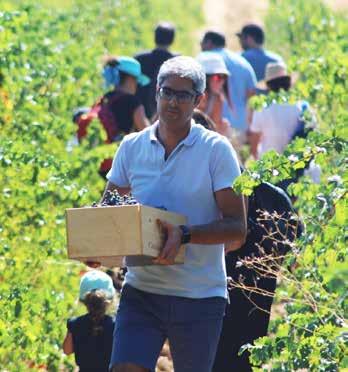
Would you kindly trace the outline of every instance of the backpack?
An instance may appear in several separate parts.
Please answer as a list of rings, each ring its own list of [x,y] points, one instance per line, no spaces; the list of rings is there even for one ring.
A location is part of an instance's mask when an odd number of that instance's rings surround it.
[[[314,116],[312,118],[312,122],[308,125],[305,120],[304,116],[307,111],[310,111],[310,107],[308,101],[299,101],[301,112],[300,118],[298,119],[298,123],[294,133],[291,138],[291,142],[297,138],[301,138],[306,139],[310,132],[314,130],[316,123]],[[290,184],[298,182],[299,178],[303,176],[305,172],[305,170],[309,168],[311,162],[308,162],[304,168],[296,170],[295,175],[291,178],[283,180],[276,185],[285,190]]]
[[[310,107],[308,102],[303,100],[299,102],[301,113],[300,118],[299,118],[297,127],[291,139],[291,141],[297,138],[307,138],[308,134],[313,130],[315,125],[315,121],[310,124],[311,125],[306,125],[306,122],[304,117],[306,113],[306,112],[310,112]]]
[[[98,107],[97,112],[98,117],[105,130],[107,134],[107,143],[111,143],[117,141],[120,135],[120,129],[114,114],[112,108],[118,100],[122,95],[118,92],[113,91],[106,94],[101,98],[97,104]]]
[[[75,111],[73,117],[73,121],[77,124],[79,128],[77,133],[79,141],[87,134],[87,128],[90,122],[97,117],[105,130],[107,135],[106,143],[112,143],[122,139],[122,134],[112,109],[118,99],[124,95],[119,92],[111,91],[102,97],[94,104],[90,110],[85,108],[80,108]],[[108,158],[103,160],[100,166],[99,173],[104,177],[111,168],[112,164],[112,158]]]
[[[253,193],[248,200],[248,209],[247,218],[248,230],[246,240],[244,244],[239,250],[229,253],[226,257],[226,264],[227,274],[233,278],[238,277],[242,270],[245,275],[245,269],[236,267],[238,260],[255,257],[261,257],[267,255],[271,255],[275,258],[281,261],[284,256],[291,248],[291,243],[302,234],[303,228],[295,212],[289,197],[282,189],[267,182],[263,182],[254,189]]]

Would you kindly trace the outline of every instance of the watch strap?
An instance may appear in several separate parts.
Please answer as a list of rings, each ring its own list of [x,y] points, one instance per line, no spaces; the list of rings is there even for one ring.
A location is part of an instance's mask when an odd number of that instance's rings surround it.
[[[181,245],[182,244],[186,244],[190,242],[191,238],[191,234],[189,229],[188,226],[184,225],[179,225],[179,227],[182,231]]]

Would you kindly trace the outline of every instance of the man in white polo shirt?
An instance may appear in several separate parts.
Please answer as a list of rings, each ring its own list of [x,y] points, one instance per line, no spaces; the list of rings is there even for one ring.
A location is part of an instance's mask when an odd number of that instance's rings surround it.
[[[243,199],[232,190],[231,185],[240,172],[236,154],[229,142],[218,134],[207,130],[192,121],[193,110],[198,104],[205,89],[205,75],[200,65],[191,57],[176,57],[165,62],[160,69],[158,77],[157,100],[159,119],[154,125],[140,132],[127,135],[121,143],[108,176],[107,190],[117,189],[122,195],[131,191],[136,200],[145,205],[164,208],[188,216],[188,226],[175,226],[162,221],[162,227],[167,231],[167,239],[160,255],[154,260],[159,265],[140,267],[129,267],[122,292],[116,319],[113,349],[110,366],[114,372],[140,372],[153,370],[165,339],[169,339],[175,370],[181,372],[211,372],[221,328],[227,297],[224,257],[224,243],[234,241],[244,242],[246,231],[246,223]],[[185,261],[184,265],[171,265],[181,244],[187,244]]]

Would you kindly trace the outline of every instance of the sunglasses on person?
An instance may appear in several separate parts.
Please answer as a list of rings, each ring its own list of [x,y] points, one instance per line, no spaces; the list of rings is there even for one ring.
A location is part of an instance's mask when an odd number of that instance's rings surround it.
[[[168,87],[161,87],[158,92],[160,98],[169,101],[175,98],[178,103],[189,103],[199,94],[186,91],[177,91],[172,89]]]
[[[220,74],[211,74],[213,75],[209,75],[211,80],[216,81],[214,82],[219,82],[227,80],[226,79],[226,75]]]

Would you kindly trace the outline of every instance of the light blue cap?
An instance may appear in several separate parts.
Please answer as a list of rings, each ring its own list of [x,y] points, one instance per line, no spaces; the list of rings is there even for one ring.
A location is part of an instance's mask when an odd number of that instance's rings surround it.
[[[108,65],[105,66],[103,72],[103,76],[105,80],[106,85],[119,85],[119,71],[135,77],[139,85],[144,86],[150,82],[150,78],[143,74],[142,75],[141,67],[140,63],[134,58],[126,56],[116,57],[116,64],[112,66]]]
[[[81,279],[80,284],[80,292],[79,296],[80,300],[84,300],[88,292],[95,290],[99,290],[104,291],[108,299],[112,299],[115,295],[115,291],[111,277],[102,271],[98,270],[91,270],[84,274]]]
[[[144,86],[148,84],[150,82],[150,78],[143,74],[142,75],[141,67],[140,63],[134,58],[126,56],[122,56],[117,58],[117,59],[119,63],[117,66],[119,70],[120,71],[126,73],[135,77],[140,85]]]

